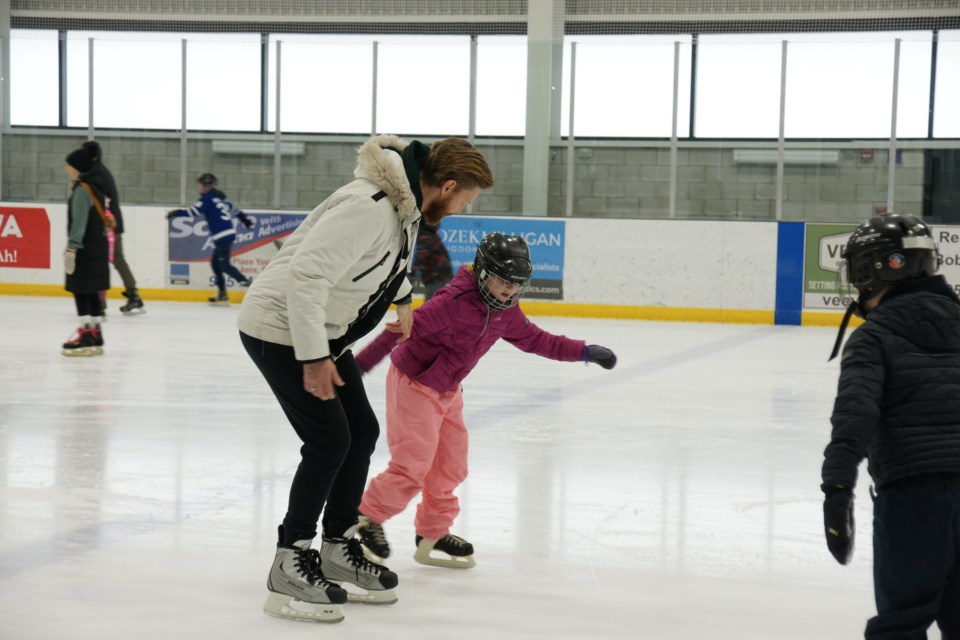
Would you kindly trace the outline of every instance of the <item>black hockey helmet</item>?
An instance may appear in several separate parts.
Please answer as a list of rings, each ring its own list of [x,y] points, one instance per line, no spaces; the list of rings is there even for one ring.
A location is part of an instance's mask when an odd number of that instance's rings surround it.
[[[867,314],[865,303],[876,295],[879,288],[895,285],[907,280],[930,276],[936,273],[939,265],[939,253],[930,227],[921,219],[913,215],[890,213],[870,218],[859,225],[850,237],[842,253],[838,273],[838,292],[847,310],[842,320],[831,356],[831,360],[839,353],[845,331],[851,315],[865,318]]]
[[[529,282],[533,269],[528,246],[521,236],[510,236],[496,232],[484,237],[478,247],[474,263],[474,274],[482,297],[489,308],[499,310],[509,308],[518,302]],[[500,300],[491,295],[484,284],[491,275],[504,281],[520,285],[515,294],[507,301]]]
[[[218,182],[216,176],[211,173],[204,173],[198,177],[196,182],[201,185],[206,186],[216,186]]]
[[[860,224],[850,237],[842,253],[840,272],[847,284],[862,295],[868,294],[879,287],[896,284],[906,280],[934,275],[938,268],[938,250],[930,227],[921,219],[913,215],[891,213],[874,217]]]

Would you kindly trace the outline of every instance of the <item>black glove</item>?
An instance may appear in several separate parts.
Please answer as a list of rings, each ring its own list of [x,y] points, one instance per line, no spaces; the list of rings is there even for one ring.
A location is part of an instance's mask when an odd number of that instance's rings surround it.
[[[166,217],[168,220],[172,219],[178,215],[178,210],[169,210],[166,215]]]
[[[823,505],[825,534],[829,551],[842,566],[849,563],[853,555],[855,534],[855,527],[853,507],[854,503],[854,495],[851,488],[843,485],[822,485],[826,497]]]
[[[241,219],[241,223],[248,229],[252,228],[254,225],[254,221],[251,217],[246,217]]]
[[[583,350],[582,359],[587,362],[593,362],[608,370],[613,369],[617,361],[616,355],[609,349],[605,347],[596,345],[586,345]]]

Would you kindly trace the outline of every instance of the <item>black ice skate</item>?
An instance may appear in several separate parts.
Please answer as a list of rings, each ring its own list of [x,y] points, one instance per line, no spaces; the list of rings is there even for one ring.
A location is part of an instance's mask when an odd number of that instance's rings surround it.
[[[417,535],[416,540],[417,548],[414,557],[415,561],[427,565],[451,568],[465,569],[474,567],[476,563],[473,557],[473,545],[461,538],[448,533],[438,540],[430,540]],[[443,553],[447,557],[431,555],[433,551]]]
[[[87,329],[92,333],[93,347],[94,355],[102,355],[104,352],[104,342],[101,328],[98,326]]]
[[[334,623],[342,621],[344,617],[342,604],[347,601],[347,593],[340,587],[326,580],[322,572],[319,551],[310,548],[311,540],[300,540],[289,547],[281,546],[277,548],[275,559],[269,575],[267,585],[270,592],[262,610],[268,615],[303,621]]]
[[[230,304],[228,294],[224,291],[220,291],[214,296],[207,299],[209,303],[214,306],[229,306]]]
[[[357,534],[364,547],[364,553],[371,561],[380,563],[384,559],[388,558],[390,554],[390,548],[381,524],[371,521],[367,516],[360,514],[357,529]]]
[[[103,354],[103,342],[102,333],[99,328],[79,327],[67,342],[62,345],[61,353],[66,356],[73,357],[87,357]]]
[[[321,559],[325,577],[329,580],[342,584],[345,588],[349,585],[361,589],[363,593],[358,593],[353,589],[348,589],[348,599],[352,601],[373,604],[392,604],[398,600],[395,589],[398,583],[398,575],[382,565],[370,561],[365,557],[361,541],[354,537],[358,531],[356,525],[346,531],[342,537],[329,537],[324,535],[321,548]]]
[[[133,288],[133,290],[122,292],[122,295],[127,299],[127,303],[119,308],[123,315],[130,315],[144,313],[146,312],[144,306],[143,300],[141,299],[137,290]]]

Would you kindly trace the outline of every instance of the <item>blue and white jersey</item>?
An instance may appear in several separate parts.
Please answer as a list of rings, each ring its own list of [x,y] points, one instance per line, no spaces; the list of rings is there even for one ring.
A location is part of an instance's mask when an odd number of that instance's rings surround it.
[[[210,239],[216,242],[229,238],[231,240],[236,233],[233,218],[235,217],[243,221],[248,217],[227,198],[223,192],[213,188],[210,192],[201,195],[194,205],[187,209],[176,209],[176,217],[188,217],[192,218],[203,215],[207,221]]]

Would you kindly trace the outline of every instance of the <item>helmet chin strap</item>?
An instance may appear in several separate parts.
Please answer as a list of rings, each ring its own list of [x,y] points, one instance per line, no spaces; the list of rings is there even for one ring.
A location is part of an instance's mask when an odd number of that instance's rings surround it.
[[[861,292],[857,300],[851,302],[846,311],[841,322],[836,340],[828,362],[833,360],[839,353],[848,324],[852,315],[856,315],[861,318],[865,319],[869,311],[865,307],[865,302],[872,297],[872,292],[867,292]]]
[[[843,317],[833,349],[828,360],[828,362],[833,360],[839,353],[850,318],[855,313],[859,316],[858,309],[859,303],[854,300],[848,307]]]

